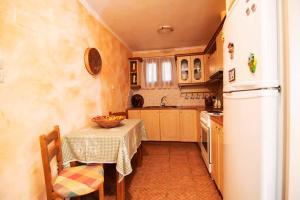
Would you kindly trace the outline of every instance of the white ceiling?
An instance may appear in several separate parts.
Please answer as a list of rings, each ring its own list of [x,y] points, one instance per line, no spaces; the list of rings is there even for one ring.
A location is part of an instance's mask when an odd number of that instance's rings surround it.
[[[225,9],[225,0],[85,0],[88,5],[109,28],[112,31],[133,51],[149,50],[175,48],[195,46],[206,45],[217,28],[220,22],[220,12]],[[157,34],[157,28],[162,25],[170,25],[174,27],[174,32],[166,34]]]

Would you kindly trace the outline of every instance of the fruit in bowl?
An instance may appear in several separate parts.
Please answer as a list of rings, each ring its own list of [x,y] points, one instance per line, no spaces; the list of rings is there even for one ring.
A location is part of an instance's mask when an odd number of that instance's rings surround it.
[[[122,120],[126,119],[125,118],[124,116],[120,116],[111,115],[107,116],[97,116],[92,118],[92,121],[96,123],[100,126],[104,128],[112,128],[118,126]]]

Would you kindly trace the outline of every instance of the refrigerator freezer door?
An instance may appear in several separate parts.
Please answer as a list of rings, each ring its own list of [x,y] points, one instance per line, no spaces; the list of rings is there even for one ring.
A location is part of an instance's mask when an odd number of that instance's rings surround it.
[[[277,55],[277,12],[276,1],[272,0],[266,0],[262,1],[258,0],[251,0],[247,1],[243,0],[237,0],[235,4],[227,16],[224,25],[224,75],[224,90],[227,91],[242,89],[247,89],[265,87],[271,87],[278,86]],[[257,62],[256,70],[255,73],[251,72],[248,63],[248,58],[251,53],[255,55]],[[235,68],[235,80],[229,83],[229,70]],[[229,42],[233,44],[233,59],[230,55],[228,46]]]
[[[277,90],[258,90],[260,91],[240,92],[236,92],[229,94],[224,94],[224,189],[223,194],[224,200],[267,200],[276,199],[276,169],[277,155],[276,151],[277,147],[278,129],[278,106],[279,94]]]

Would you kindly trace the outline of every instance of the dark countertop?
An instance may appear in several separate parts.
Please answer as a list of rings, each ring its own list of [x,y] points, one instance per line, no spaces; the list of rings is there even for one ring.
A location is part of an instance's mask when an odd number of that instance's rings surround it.
[[[169,109],[177,110],[192,109],[196,110],[200,112],[205,110],[205,106],[168,106],[164,107],[158,106],[148,106],[144,107],[130,108],[126,109],[128,110],[171,110]]]
[[[223,116],[211,116],[210,119],[215,122],[222,126],[223,126]]]

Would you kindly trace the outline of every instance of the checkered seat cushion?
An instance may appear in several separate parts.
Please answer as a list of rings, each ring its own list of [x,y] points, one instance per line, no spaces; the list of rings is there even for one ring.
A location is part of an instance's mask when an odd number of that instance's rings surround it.
[[[53,187],[54,191],[64,198],[69,197],[79,196],[87,194],[99,189],[99,185],[104,182],[104,174],[103,167],[100,165],[81,165],[83,166],[72,167],[63,169],[56,178]]]

